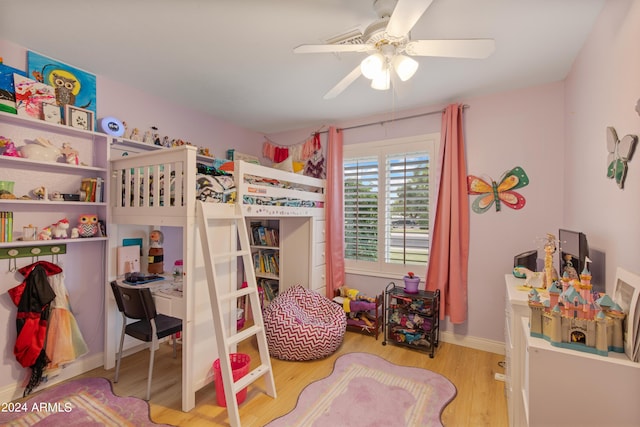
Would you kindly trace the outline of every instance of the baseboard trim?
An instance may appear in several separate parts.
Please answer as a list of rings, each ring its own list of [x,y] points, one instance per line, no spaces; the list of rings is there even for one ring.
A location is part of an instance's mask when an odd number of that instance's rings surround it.
[[[39,386],[34,392],[39,391],[57,384],[96,368],[103,366],[103,355],[102,352],[85,357],[64,367],[53,376],[54,374]],[[8,402],[13,401],[22,397],[24,391],[24,387],[21,381],[15,383],[9,384],[0,389],[0,402]],[[25,368],[25,375],[27,375],[27,369]]]
[[[440,341],[484,351],[502,355],[505,355],[505,346],[504,342],[495,341],[482,338],[458,335],[448,331],[440,331]]]

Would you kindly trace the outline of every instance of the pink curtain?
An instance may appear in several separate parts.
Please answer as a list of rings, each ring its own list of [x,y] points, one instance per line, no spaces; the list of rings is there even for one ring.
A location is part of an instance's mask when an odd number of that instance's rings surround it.
[[[344,245],[344,223],[343,200],[344,196],[343,183],[343,132],[334,127],[330,127],[328,133],[327,156],[327,173],[325,197],[325,214],[326,220],[325,227],[326,291],[326,297],[334,298],[334,290],[345,284]]]
[[[434,225],[432,232],[432,238],[426,285],[427,290],[441,289],[441,305],[440,318],[449,315],[451,323],[458,324],[466,321],[467,313],[467,285],[469,242],[469,204],[467,192],[465,151],[462,120],[463,106],[454,103],[446,108],[442,120],[440,155],[441,174]]]

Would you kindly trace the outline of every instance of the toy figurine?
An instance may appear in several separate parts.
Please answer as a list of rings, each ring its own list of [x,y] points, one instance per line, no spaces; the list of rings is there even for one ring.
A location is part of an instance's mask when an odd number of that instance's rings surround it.
[[[37,200],[48,200],[48,192],[46,188],[47,187],[41,186],[32,190],[32,192],[34,196]]]
[[[544,245],[545,258],[544,261],[544,288],[549,289],[554,281],[558,280],[558,276],[557,272],[553,266],[553,255],[556,251],[557,248],[556,243],[556,239],[554,235],[548,233]]]
[[[65,156],[65,159],[68,164],[79,165],[79,158],[78,156],[79,154],[77,150],[73,149],[69,143],[65,142],[62,145],[61,153]]]
[[[93,237],[97,234],[98,230],[98,216],[94,214],[84,214],[79,217],[78,227],[78,233],[80,237]]]
[[[131,133],[130,137],[128,138],[134,141],[142,141],[142,137],[138,128],[134,128]]]
[[[152,134],[150,130],[146,130],[142,140],[142,142],[149,144],[153,144],[153,138]]]
[[[4,156],[15,157],[21,157],[20,152],[16,149],[15,144],[12,140],[3,136],[0,136],[0,148],[4,148],[3,154]]]
[[[162,146],[161,145],[160,137],[158,133],[158,129],[156,126],[152,126],[151,128],[153,132],[153,144],[158,146]]]
[[[53,239],[62,239],[67,238],[67,231],[70,225],[68,219],[64,218],[51,226],[52,235]]]
[[[46,227],[42,229],[38,235],[37,240],[52,240],[52,234],[51,227]]]
[[[164,273],[163,260],[163,246],[162,248],[164,238],[163,233],[159,230],[153,230],[150,234],[149,239],[148,272],[150,274],[160,274]]]

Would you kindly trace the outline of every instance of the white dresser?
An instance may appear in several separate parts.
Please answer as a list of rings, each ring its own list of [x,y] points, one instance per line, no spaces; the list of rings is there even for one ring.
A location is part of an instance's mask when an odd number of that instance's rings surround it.
[[[524,285],[525,280],[516,278],[512,274],[508,274],[504,276],[506,282],[505,323],[505,352],[506,356],[505,377],[505,386],[510,426],[516,427],[527,426],[522,392],[522,376],[525,361],[524,348],[521,344],[523,340],[523,331],[521,325],[522,321],[529,322],[528,292],[518,289]]]
[[[640,364],[632,362],[623,354],[610,352],[608,357],[556,347],[541,338],[530,337],[528,319],[527,291],[517,289],[525,281],[506,275],[507,296],[505,338],[507,359],[506,386],[510,425],[515,427],[582,426],[640,426]]]

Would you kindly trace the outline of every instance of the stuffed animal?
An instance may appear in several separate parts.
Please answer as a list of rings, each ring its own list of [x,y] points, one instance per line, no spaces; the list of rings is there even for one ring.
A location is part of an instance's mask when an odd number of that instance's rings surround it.
[[[60,239],[67,238],[67,231],[69,228],[69,223],[68,219],[65,218],[60,220],[56,223],[52,225],[51,230],[53,237],[53,239]]]
[[[46,227],[42,229],[38,235],[38,240],[52,240],[52,236],[51,227]]]
[[[93,214],[84,214],[79,217],[78,227],[79,237],[91,237],[95,236],[98,232],[98,216]]]

